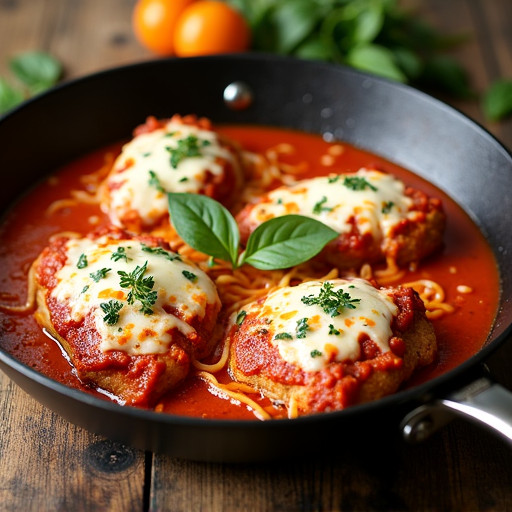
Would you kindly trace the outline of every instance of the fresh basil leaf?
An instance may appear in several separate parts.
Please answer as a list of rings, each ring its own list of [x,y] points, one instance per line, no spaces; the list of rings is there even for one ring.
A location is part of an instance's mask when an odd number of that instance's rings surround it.
[[[4,79],[0,78],[0,114],[5,113],[19,104],[24,100],[24,96],[22,92],[17,89],[13,87]]]
[[[384,21],[384,17],[383,6],[381,2],[355,1],[347,4],[345,8],[345,15],[346,19],[353,19],[353,43],[356,44],[372,42],[382,29]]]
[[[406,47],[414,51],[424,54],[429,54],[439,49],[441,44],[440,36],[436,30],[421,19],[408,15],[401,11],[394,9],[388,16],[385,21],[384,29],[379,36],[376,42],[389,48]]]
[[[423,64],[422,60],[416,53],[411,50],[407,48],[396,48],[393,50],[395,61],[399,67],[405,74],[409,78],[407,79],[413,80],[419,77],[422,72],[423,68]]]
[[[27,52],[14,57],[10,62],[10,69],[19,80],[29,88],[32,94],[38,93],[54,85],[58,80],[62,71],[61,65],[55,58],[48,54],[41,52]]]
[[[266,270],[282,269],[297,265],[310,259],[320,252],[327,243],[336,238],[339,234],[324,224],[311,218],[298,215],[287,215],[277,217],[263,223],[252,233],[248,240],[245,252],[239,257],[239,265],[247,263],[259,269]]]
[[[229,4],[236,9],[241,12],[251,27],[253,27],[259,23],[268,13],[271,10],[275,7],[275,0],[224,0]]]
[[[216,201],[204,195],[187,193],[168,193],[169,210],[171,221],[179,236],[189,245],[193,248],[208,255],[236,264],[240,237],[237,223],[229,211]]]
[[[273,18],[273,13],[276,7],[276,0],[226,0],[231,6],[240,11],[248,22],[251,30],[251,46],[254,50],[271,52],[275,51],[276,45],[278,28],[275,25]]]
[[[512,115],[512,80],[499,80],[492,84],[483,97],[482,106],[485,114],[488,119],[495,121],[502,119],[508,116]]]
[[[321,18],[323,14],[323,10],[319,8],[318,4],[309,0],[295,0],[292,2],[282,2],[276,5],[276,8],[273,14],[273,21],[276,28],[276,51],[280,53],[288,53],[294,50],[312,31],[317,23]]]
[[[298,46],[294,52],[295,56],[305,59],[318,60],[334,60],[332,45],[329,45],[324,41],[318,38],[313,38],[302,43]]]
[[[365,44],[353,48],[348,54],[346,58],[346,63],[361,70],[369,72],[394,80],[402,82],[407,81],[406,77],[396,64],[393,53],[388,48],[373,44]]]
[[[333,48],[336,61],[341,61],[345,54],[354,46],[355,19],[347,16],[345,8],[341,8],[333,9],[323,21],[320,27],[319,36],[322,41],[329,42]]]

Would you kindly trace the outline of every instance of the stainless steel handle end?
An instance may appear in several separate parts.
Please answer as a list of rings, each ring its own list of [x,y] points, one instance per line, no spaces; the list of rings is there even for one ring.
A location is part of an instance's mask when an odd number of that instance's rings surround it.
[[[502,386],[486,378],[482,377],[444,398],[439,398],[418,407],[406,415],[401,423],[401,429],[405,440],[412,443],[421,442],[448,423],[456,416],[475,422],[500,435],[512,445],[512,393]]]

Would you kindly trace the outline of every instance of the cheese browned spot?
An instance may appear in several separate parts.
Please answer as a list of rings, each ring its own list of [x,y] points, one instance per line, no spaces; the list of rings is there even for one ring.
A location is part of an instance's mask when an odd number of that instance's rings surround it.
[[[39,257],[36,268],[38,307],[36,317],[63,345],[83,381],[92,383],[120,397],[130,403],[149,403],[186,376],[191,358],[202,357],[210,353],[215,341],[214,333],[220,302],[215,285],[205,273],[151,238],[141,239],[133,238],[120,231],[114,231],[103,235],[80,238],[57,237]]]
[[[229,197],[241,184],[242,174],[239,154],[234,145],[223,139],[212,129],[199,122],[184,122],[178,115],[169,120],[135,135],[131,141],[124,145],[121,153],[115,161],[111,172],[104,185],[102,203],[102,209],[109,215],[111,222],[116,225],[138,231],[154,226],[167,218],[168,213],[167,192],[180,192],[205,194],[221,201],[227,201]]]
[[[231,327],[227,335],[231,344],[230,371],[235,379],[256,387],[273,399],[297,406],[301,414],[340,409],[352,404],[377,398],[394,392],[411,375],[415,368],[432,362],[436,349],[435,336],[431,325],[426,319],[423,306],[418,296],[410,289],[378,289],[363,279],[306,282],[296,286],[278,289],[262,299],[244,307],[243,321]]]

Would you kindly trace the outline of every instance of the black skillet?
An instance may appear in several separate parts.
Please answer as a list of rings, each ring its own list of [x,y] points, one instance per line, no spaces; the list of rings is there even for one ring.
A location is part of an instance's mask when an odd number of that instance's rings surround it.
[[[483,375],[483,363],[493,350],[505,342],[512,323],[512,235],[512,157],[491,135],[457,111],[414,89],[337,66],[268,56],[246,55],[176,60],[160,60],[107,71],[63,85],[26,104],[0,120],[0,167],[2,171],[1,204],[7,205],[40,178],[62,164],[89,151],[129,137],[132,129],[149,115],[167,117],[174,113],[196,113],[219,122],[260,124],[294,128],[323,135],[327,140],[339,139],[378,154],[421,175],[451,195],[478,224],[494,250],[501,274],[501,298],[499,312],[485,347],[460,366],[427,383],[372,403],[317,416],[267,422],[206,420],[155,413],[106,402],[46,378],[0,349],[0,368],[32,396],[68,420],[94,432],[139,447],[189,459],[219,461],[265,460],[319,453],[325,448],[333,450],[333,439],[362,438],[368,426],[398,432],[400,427],[408,439],[422,439],[455,411],[491,424],[497,432],[512,441],[512,394]]]

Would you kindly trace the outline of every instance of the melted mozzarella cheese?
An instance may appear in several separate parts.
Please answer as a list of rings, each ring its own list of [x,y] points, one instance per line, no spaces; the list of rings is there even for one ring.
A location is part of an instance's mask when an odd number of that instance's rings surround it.
[[[220,305],[215,285],[206,274],[194,266],[181,261],[175,253],[161,249],[152,249],[134,240],[119,240],[103,237],[95,241],[86,238],[69,240],[66,245],[67,259],[65,264],[56,274],[58,283],[51,293],[56,300],[71,306],[71,320],[79,322],[89,315],[93,316],[95,326],[101,338],[100,351],[121,350],[133,355],[163,353],[167,351],[173,335],[169,331],[175,328],[185,335],[193,333],[195,329],[186,323],[195,317],[203,318],[208,304]],[[129,294],[133,287],[121,287],[121,272],[134,275],[138,266],[141,279],[152,277],[154,283],[151,291],[156,291],[156,300],[150,307],[152,314],[142,313],[142,303],[136,299],[129,305]],[[103,305],[112,301],[121,306],[116,323],[110,324]],[[165,311],[164,306],[180,312],[180,318]],[[145,265],[146,271],[140,271]]]
[[[332,292],[347,293],[355,308],[351,309],[346,307],[339,309],[339,314],[334,316],[324,311],[321,305],[316,304],[308,305],[303,302],[304,297],[319,297],[324,283],[319,281],[307,282],[294,287],[285,287],[277,290],[270,294],[261,306],[251,305],[247,310],[255,313],[257,317],[263,319],[272,335],[272,343],[279,351],[281,357],[287,362],[295,365],[306,371],[318,371],[326,367],[330,361],[357,361],[360,357],[360,335],[366,335],[378,346],[382,353],[389,351],[389,340],[392,336],[391,321],[398,312],[398,308],[387,294],[361,279],[344,280],[338,279],[326,282],[332,284]],[[249,329],[260,329],[262,324],[249,324]]]
[[[249,214],[249,222],[257,225],[271,218],[289,214],[298,214],[319,220],[339,233],[348,233],[352,228],[351,219],[354,219],[361,234],[371,233],[375,239],[388,235],[392,227],[408,216],[412,218],[417,214],[408,211],[412,203],[411,199],[404,195],[404,183],[388,174],[373,170],[360,169],[357,173],[336,175],[303,180],[292,186],[278,188],[269,193],[264,201],[256,204]],[[361,190],[348,186],[352,177],[362,183],[366,182]]]
[[[136,211],[145,225],[151,225],[167,213],[168,206],[166,192],[175,192],[198,193],[211,176],[220,176],[225,170],[221,162],[229,162],[236,170],[237,164],[231,152],[220,145],[215,132],[175,122],[169,122],[164,128],[138,135],[123,147],[121,154],[114,163],[113,170],[108,179],[110,194],[109,206],[103,205],[103,209],[108,213],[112,222],[122,227],[122,218],[132,211]],[[182,153],[184,157],[179,159],[174,168],[171,162],[171,156],[188,137],[197,138],[197,151],[193,151],[191,156],[187,156],[187,150]]]

